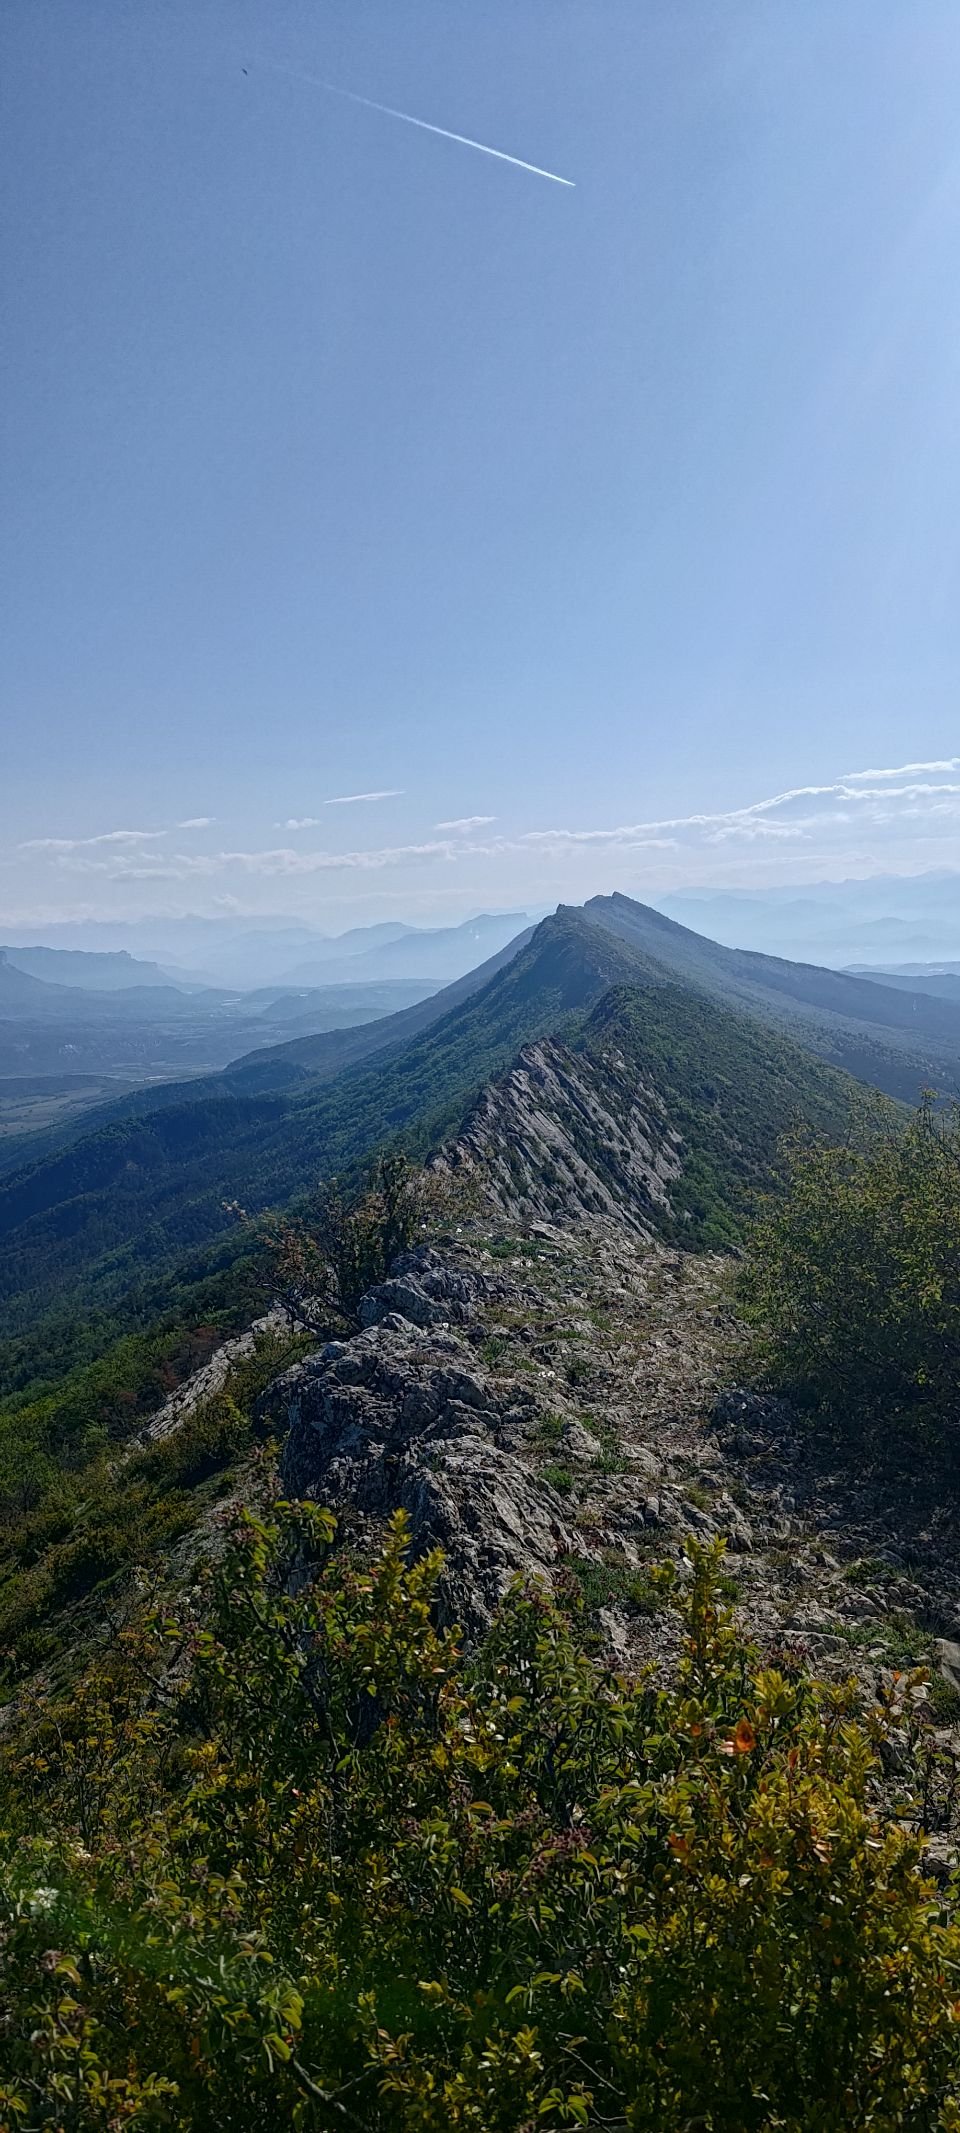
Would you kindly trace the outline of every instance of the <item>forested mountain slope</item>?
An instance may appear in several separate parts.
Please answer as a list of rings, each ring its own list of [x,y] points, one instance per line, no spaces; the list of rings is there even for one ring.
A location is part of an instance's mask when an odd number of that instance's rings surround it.
[[[774,1023],[836,1066],[904,1101],[916,1101],[926,1086],[952,1092],[960,1082],[960,1005],[919,990],[908,992],[843,972],[723,946],[618,893],[589,900],[582,909],[587,920],[654,961],[674,978],[735,1008]]]
[[[384,1018],[373,1025],[326,1032],[260,1048],[237,1058],[227,1070],[232,1082],[282,1085],[307,1073],[329,1079],[346,1066],[375,1053],[398,1049],[482,989],[499,970],[504,969],[531,939],[535,930],[530,926],[483,963],[425,999]]]
[[[347,1068],[333,1079],[314,1077],[285,1088],[247,1091],[243,1078],[215,1077],[201,1094],[196,1088],[154,1107],[141,1100],[58,1153],[51,1154],[0,1183],[0,1286],[9,1324],[26,1324],[65,1283],[86,1302],[117,1296],[148,1266],[228,1228],[223,1201],[238,1197],[253,1208],[277,1204],[362,1158],[380,1143],[402,1133],[425,1147],[521,1043],[594,1001],[610,982],[629,977],[637,965],[629,950],[573,917],[546,921],[521,954],[400,1053]]]
[[[349,1068],[335,1079],[243,1096],[229,1091],[116,1122],[9,1181],[0,1192],[0,1272],[5,1329],[0,1427],[0,1610],[26,1664],[33,1636],[137,1549],[160,1547],[193,1513],[177,1475],[232,1458],[237,1418],[225,1412],[202,1440],[130,1468],[139,1494],[130,1497],[116,1460],[173,1388],[223,1341],[264,1315],[275,1293],[276,1274],[258,1231],[233,1219],[223,1203],[239,1200],[251,1213],[288,1204],[336,1174],[349,1192],[376,1150],[392,1143],[471,1171],[480,1196],[527,1218],[545,1215],[586,1237],[599,1214],[618,1227],[697,1251],[739,1242],[755,1193],[777,1177],[779,1137],[798,1117],[831,1136],[846,1134],[863,1097],[859,1088],[778,1033],[669,981],[659,967],[572,911],[545,921],[525,948],[481,990],[402,1050]]]
[[[49,1156],[59,1156],[80,1137],[135,1120],[147,1120],[163,1110],[236,1096],[246,1097],[281,1091],[288,1092],[314,1078],[330,1079],[346,1066],[374,1054],[398,1049],[485,985],[529,939],[532,928],[473,971],[441,990],[385,1012],[384,996],[413,989],[409,981],[365,986],[337,986],[315,1000],[354,999],[349,1019],[340,1006],[328,1016],[331,1026],[268,1044],[269,1025],[264,1020],[264,1043],[251,1052],[245,1050],[224,1067],[185,1079],[170,1079],[98,1102],[84,1117],[21,1138],[18,1148],[0,1146],[0,1171],[32,1168]],[[378,1005],[367,1006],[364,995],[373,995]]]
[[[7,1335],[0,1357],[8,1387],[30,1382],[44,1353],[94,1352],[123,1327],[142,1323],[183,1293],[183,1255],[236,1249],[225,1202],[239,1201],[250,1210],[279,1205],[369,1158],[376,1148],[397,1138],[422,1154],[456,1129],[488,1079],[510,1063],[522,1046],[546,1034],[574,1043],[582,1020],[605,996],[616,993],[619,1041],[631,1047],[631,1070],[659,1085],[694,1158],[719,1111],[732,1107],[726,1151],[715,1158],[733,1178],[743,1143],[759,1150],[754,1175],[768,1175],[778,1134],[794,1113],[841,1127],[857,1099],[856,1089],[786,1040],[676,986],[656,963],[576,912],[565,911],[541,925],[526,946],[482,988],[403,1048],[349,1067],[331,1080],[317,1077],[279,1089],[245,1090],[242,1079],[218,1077],[208,1092],[113,1120],[0,1183],[0,1285]]]
[[[799,1118],[827,1139],[844,1135],[859,1099],[849,1078],[822,1066],[793,1043],[680,987],[618,985],[606,992],[565,1043],[556,1035],[527,1046],[507,1070],[487,1083],[444,1161],[479,1178],[496,1208],[512,1219],[570,1222],[600,1214],[634,1228],[674,1238],[702,1251],[735,1243],[759,1192],[773,1181],[778,1143]]]

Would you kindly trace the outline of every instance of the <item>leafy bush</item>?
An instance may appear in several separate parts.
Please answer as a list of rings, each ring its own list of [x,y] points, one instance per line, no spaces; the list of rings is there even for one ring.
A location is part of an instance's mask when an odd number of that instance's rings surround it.
[[[319,1508],[280,1506],[271,1524],[248,1520],[217,1582],[209,1619],[132,1630],[69,1706],[47,1711],[7,1763],[2,1878],[4,2045],[0,2117],[13,2128],[357,2128],[373,2133],[555,2133],[574,2126],[724,2133],[960,2130],[960,1935],[918,1873],[919,1839],[872,1805],[878,1750],[897,1714],[856,1716],[854,1694],[764,1668],[717,1600],[721,1550],[692,1551],[693,1576],[674,1593],[686,1639],[674,1685],[624,1684],[590,1661],[540,1590],[515,1590],[473,1661],[431,1621],[438,1557],[409,1565],[402,1519],[372,1564],[329,1553],[333,1521]]]
[[[429,1213],[435,1215],[451,1189],[447,1181],[411,1164],[400,1149],[379,1155],[368,1184],[351,1202],[344,1198],[337,1180],[324,1191],[306,1215],[279,1215],[255,1225],[267,1247],[275,1291],[293,1327],[303,1327],[322,1338],[330,1335],[330,1312],[353,1327],[358,1323],[357,1314],[362,1297],[387,1275],[394,1260],[422,1234]],[[228,1210],[246,1224],[250,1219],[237,1203],[227,1203]]]
[[[761,1361],[774,1383],[848,1429],[910,1423],[941,1434],[957,1423],[960,1400],[960,1109],[938,1111],[928,1102],[897,1131],[879,1122],[858,1143],[839,1148],[795,1140],[789,1151],[790,1190],[783,1200],[771,1204],[752,1236],[742,1284],[744,1306],[756,1331]]]
[[[246,1446],[252,1423],[229,1391],[222,1389],[207,1398],[171,1433],[150,1446],[130,1462],[130,1473],[159,1489],[195,1487],[230,1464]]]
[[[264,1310],[271,1299],[265,1290],[251,1299],[245,1286],[238,1281],[234,1303],[217,1324],[177,1321],[149,1333],[127,1335],[94,1363],[73,1368],[58,1386],[29,1399],[18,1398],[0,1402],[0,1532],[22,1525],[41,1501],[69,1494],[69,1480],[106,1450],[136,1434],[169,1394],[205,1364],[221,1342]]]

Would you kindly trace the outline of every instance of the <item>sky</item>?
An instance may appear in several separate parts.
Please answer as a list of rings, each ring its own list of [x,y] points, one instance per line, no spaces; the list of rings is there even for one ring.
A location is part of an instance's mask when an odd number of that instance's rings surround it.
[[[7,0],[0,22],[0,309],[0,924],[184,913],[289,912],[331,930],[392,916],[430,923],[620,889],[643,896],[691,885],[756,885],[960,865],[960,126],[960,17],[955,0],[683,0],[110,0]],[[371,107],[378,103],[502,152],[500,159]]]

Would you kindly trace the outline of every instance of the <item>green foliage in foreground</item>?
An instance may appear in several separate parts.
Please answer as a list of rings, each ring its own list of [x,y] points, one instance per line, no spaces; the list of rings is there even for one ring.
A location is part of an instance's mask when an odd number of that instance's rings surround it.
[[[309,1345],[303,1337],[275,1330],[257,1335],[250,1355],[234,1364],[220,1390],[203,1399],[167,1438],[137,1449],[120,1447],[98,1431],[72,1445],[73,1460],[38,1489],[33,1476],[27,1507],[12,1515],[0,1491],[0,1682],[40,1665],[56,1662],[77,1635],[76,1621],[65,1637],[63,1615],[83,1603],[103,1604],[106,1590],[120,1576],[149,1569],[177,1539],[194,1529],[203,1512],[227,1486],[255,1441],[254,1401],[265,1386]],[[187,1343],[167,1357],[174,1387],[185,1360],[206,1361],[210,1346]],[[130,1370],[142,1364],[141,1343],[131,1342]],[[128,1431],[137,1406],[121,1409]],[[86,1373],[105,1391],[103,1371]]]
[[[786,1197],[770,1206],[751,1237],[743,1284],[744,1301],[757,1333],[763,1363],[772,1381],[850,1432],[873,1428],[899,1435],[906,1424],[943,1437],[957,1422],[960,1403],[960,1110],[939,1111],[927,1103],[896,1131],[879,1122],[855,1144],[837,1148],[796,1140],[789,1151],[790,1188]]]
[[[870,1808],[880,1717],[855,1718],[853,1691],[827,1691],[768,1668],[737,1637],[718,1599],[719,1552],[693,1554],[693,1575],[677,1596],[686,1634],[680,1673],[671,1689],[621,1683],[587,1659],[542,1593],[515,1591],[473,1663],[431,1623],[436,1558],[409,1567],[400,1523],[372,1566],[325,1553],[334,1528],[325,1511],[280,1506],[270,1526],[249,1520],[219,1580],[205,1628],[173,1624],[130,1635],[70,1707],[42,1715],[8,1771],[5,1803],[2,2123],[33,2128],[364,2128],[366,2133],[553,2133],[575,2126],[728,2133],[960,2128],[960,1936],[917,1871],[918,1841]],[[319,1567],[304,1585],[305,1549]]]

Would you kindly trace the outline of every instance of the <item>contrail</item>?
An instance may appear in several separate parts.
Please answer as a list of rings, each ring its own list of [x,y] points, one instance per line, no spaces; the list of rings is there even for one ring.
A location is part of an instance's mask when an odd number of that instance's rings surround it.
[[[486,155],[568,188],[575,189],[575,182],[488,145],[430,123],[420,118],[335,85],[325,79],[308,74],[274,61],[263,60],[256,63],[288,75],[293,79],[319,87],[329,93],[457,143],[468,146]]]

